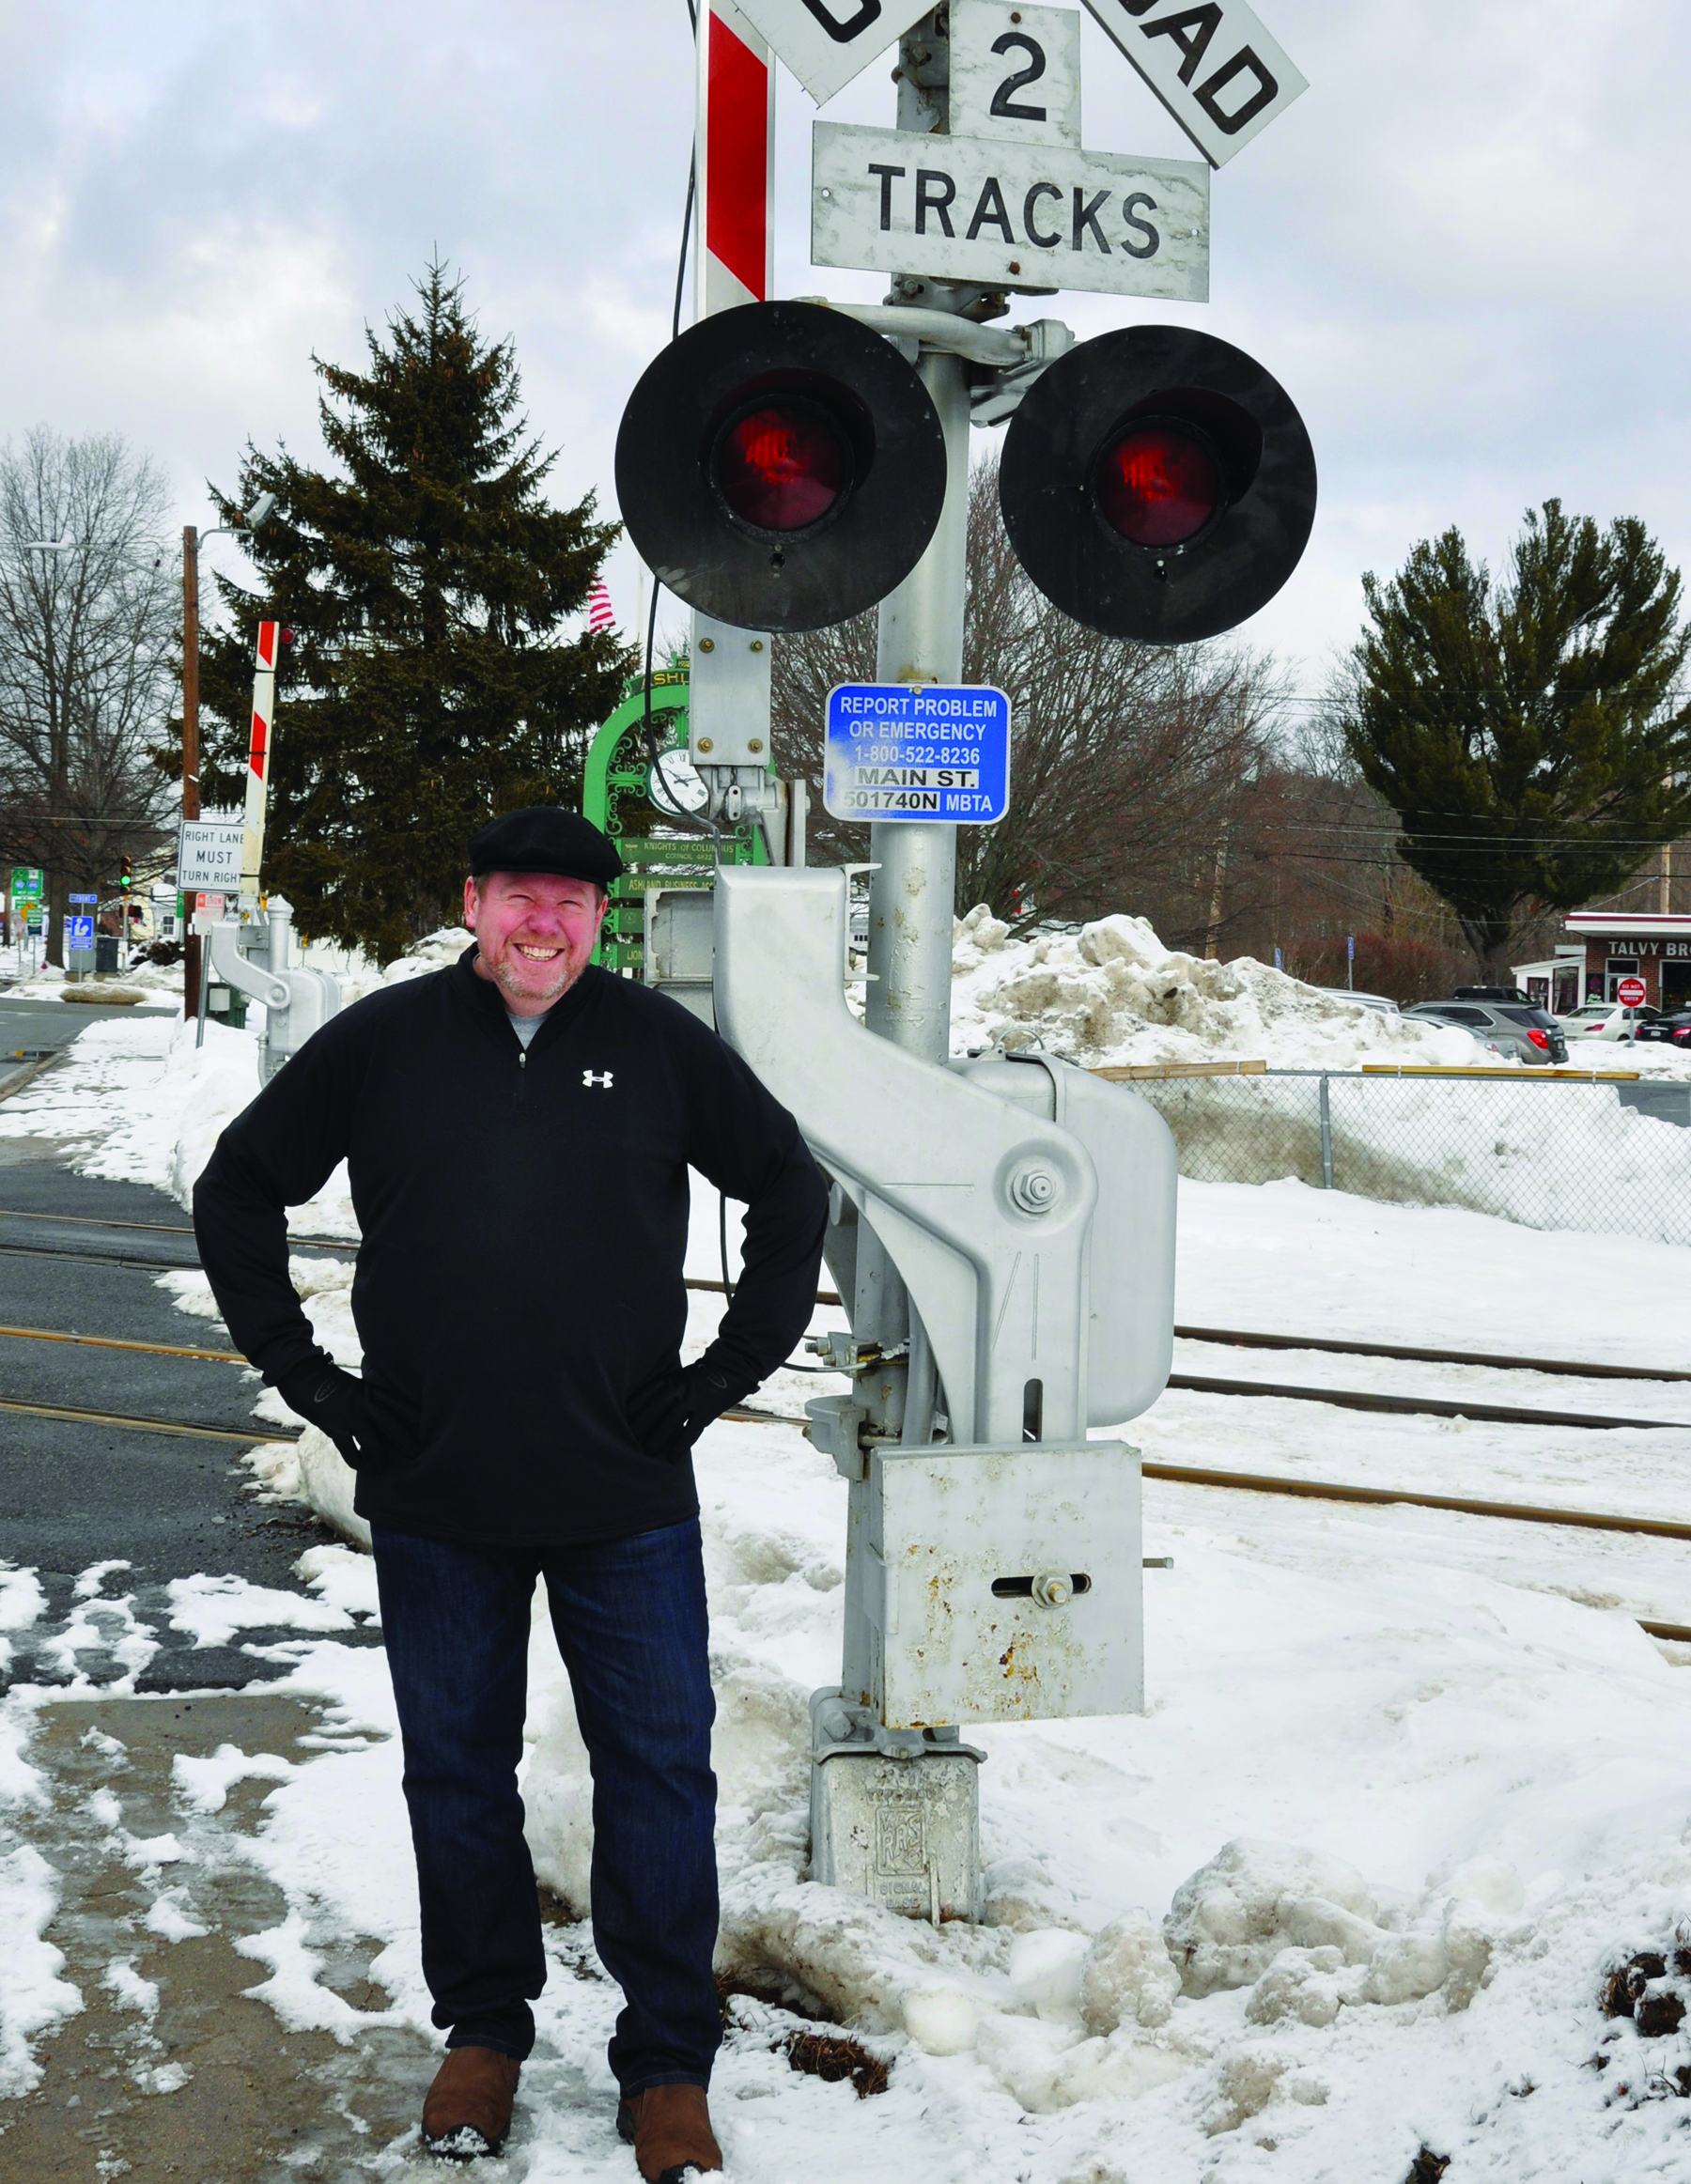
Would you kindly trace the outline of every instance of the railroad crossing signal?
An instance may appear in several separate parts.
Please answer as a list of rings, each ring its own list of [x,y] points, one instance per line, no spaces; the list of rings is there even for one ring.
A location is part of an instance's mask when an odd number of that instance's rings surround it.
[[[945,440],[933,404],[917,373],[893,346],[843,314],[802,302],[770,302],[717,313],[682,333],[648,367],[628,401],[618,435],[614,469],[621,515],[636,549],[666,588],[694,609],[737,627],[799,632],[837,623],[877,603],[913,569],[938,525],[946,489]]]
[[[1259,609],[1286,582],[1313,526],[1317,475],[1310,438],[1290,397],[1264,368],[1237,348],[1202,333],[1169,326],[1140,326],[1101,335],[1068,351],[1037,379],[1010,422],[1000,472],[1001,508],[1012,545],[1034,584],[1073,619],[1108,636],[1162,644],[1190,642],[1229,630]]]
[[[644,375],[626,410],[615,456],[620,509],[637,549],[670,590],[699,610],[737,627],[798,631],[837,623],[879,602],[915,565],[938,523],[947,484],[944,441],[927,391],[892,345],[843,314],[802,303],[749,305],[705,320],[673,342]],[[1145,325],[1110,333],[1069,349],[1037,378],[1013,415],[1000,469],[1000,502],[1011,543],[1034,584],[1071,618],[1109,636],[1167,645],[1220,634],[1256,612],[1286,582],[1313,526],[1317,477],[1310,438],[1290,397],[1262,364],[1230,344],[1185,328]]]
[[[659,580],[698,612],[741,630],[799,631],[838,623],[883,600],[914,567],[937,527],[946,490],[945,443],[932,402],[878,314],[874,333],[841,310],[765,302],[706,317],[654,361],[628,401],[616,448],[617,492],[629,536]],[[1030,370],[1030,350],[1000,364],[984,417],[1013,416],[1001,466],[1001,504],[1011,541],[1033,582],[1068,615],[1105,634],[1154,643],[1186,643],[1232,629],[1275,596],[1297,563],[1312,528],[1317,479],[1309,436],[1290,398],[1263,365],[1225,342],[1176,328],[1141,325],[1099,337]],[[936,133],[816,122],[813,132],[813,262],[892,271],[911,300],[922,280],[1043,293],[1061,287],[1192,302],[1208,296],[1208,165],[1126,158],[1082,149],[1078,20],[1069,8],[954,0],[948,26],[921,34],[942,47],[951,125]],[[1244,0],[1087,0],[1088,6],[1214,165],[1231,157],[1307,86]],[[908,0],[709,0],[701,82],[745,123],[767,119],[767,42],[821,101],[924,12]],[[747,225],[739,293],[768,271],[767,132],[746,127],[742,197],[763,203],[766,224]],[[701,257],[722,293],[735,287],[726,240]],[[975,349],[927,326],[920,340],[979,359]],[[737,226],[723,211],[713,230],[732,239]]]

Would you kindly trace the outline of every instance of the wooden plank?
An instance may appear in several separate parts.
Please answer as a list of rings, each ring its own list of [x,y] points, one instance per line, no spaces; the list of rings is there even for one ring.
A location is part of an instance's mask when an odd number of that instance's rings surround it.
[[[1178,1062],[1135,1065],[1113,1065],[1095,1068],[1090,1072],[1108,1081],[1125,1081],[1254,1076],[1265,1074],[1267,1066],[1261,1059],[1205,1062]]]

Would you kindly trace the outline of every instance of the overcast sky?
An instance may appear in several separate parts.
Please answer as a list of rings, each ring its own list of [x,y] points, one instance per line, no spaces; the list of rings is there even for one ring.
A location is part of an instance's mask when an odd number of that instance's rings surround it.
[[[68,435],[116,429],[164,463],[184,521],[210,522],[204,480],[232,485],[242,441],[318,451],[312,353],[349,364],[435,250],[460,272],[486,333],[515,336],[533,426],[559,452],[557,497],[595,490],[613,512],[612,449],[625,395],[666,333],[691,127],[691,54],[685,0],[303,0],[284,8],[239,0],[0,0],[0,438],[42,422]],[[1691,13],[1654,0],[1260,0],[1258,10],[1311,83],[1310,91],[1214,178],[1211,303],[1190,308],[1074,295],[1022,309],[1065,316],[1082,335],[1144,318],[1193,322],[1257,353],[1304,410],[1321,464],[1321,507],[1310,550],[1285,590],[1244,632],[1279,651],[1310,690],[1359,626],[1361,570],[1391,571],[1415,540],[1454,522],[1495,561],[1528,506],[1552,494],[1600,519],[1639,514],[1680,565],[1691,558],[1685,82],[1691,64]],[[878,297],[883,278],[812,270],[807,254],[811,101],[783,78],[778,123],[777,292]],[[1097,149],[1190,157],[1189,146],[1089,18],[1083,46],[1085,141]],[[890,54],[829,106],[829,117],[891,125]],[[609,570],[619,617],[633,621],[633,558],[624,546]]]

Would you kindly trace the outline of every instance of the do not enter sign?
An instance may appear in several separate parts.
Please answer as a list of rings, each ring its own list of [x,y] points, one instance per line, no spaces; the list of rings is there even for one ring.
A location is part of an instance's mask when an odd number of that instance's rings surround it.
[[[1616,988],[1617,1002],[1625,1007],[1635,1007],[1645,1003],[1647,990],[1644,983],[1639,977],[1630,976],[1620,980]]]

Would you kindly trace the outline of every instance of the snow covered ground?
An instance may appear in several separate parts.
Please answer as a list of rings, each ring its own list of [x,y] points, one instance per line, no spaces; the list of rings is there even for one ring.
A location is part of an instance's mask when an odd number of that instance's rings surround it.
[[[1691,1677],[1634,1619],[1691,1623],[1691,1571],[1683,1544],[1392,1508],[1366,1509],[1148,1484],[1146,1603],[1146,1713],[978,1732],[991,1924],[930,1930],[806,1882],[804,1700],[837,1667],[845,1487],[792,1426],[777,1421],[718,1425],[699,1451],[718,1680],[724,1967],[742,1984],[845,2022],[892,2065],[888,2092],[867,2099],[792,2072],[776,2044],[800,2016],[741,1995],[714,2097],[731,2175],[751,2184],[911,2175],[1009,2184],[1404,2183],[1421,2147],[1452,2161],[1448,2182],[1691,2176],[1690,2040],[1600,2013],[1605,1975],[1643,1950],[1665,1957],[1652,2023],[1691,1995],[1671,1957],[1691,1940]],[[1180,1322],[1691,1370],[1691,1251],[1621,1236],[1534,1231],[1469,1213],[1385,1205],[1287,1184],[1182,1186]],[[376,1610],[369,1563],[350,1547],[313,1550],[304,1603],[209,1573],[176,1588],[171,1619],[210,1642],[293,1619],[299,1640],[271,1651],[283,1687],[323,1702],[334,1744],[298,1765],[236,1750],[178,1772],[185,1829],[246,1772],[271,1783],[258,1849],[288,1915],[241,1944],[278,2018],[356,2037],[360,2014],[319,1975],[339,1933],[374,1936],[392,2021],[426,2027],[391,1707],[380,1653],[336,1638]],[[1147,1460],[1685,1518],[1691,1423],[1663,1432],[1528,1429],[1172,1392],[1131,1430]],[[91,1025],[71,1058],[0,1106],[0,1128],[70,1140],[83,1166],[184,1191],[221,1123],[256,1088],[250,1038],[215,1029],[200,1056],[166,1022]],[[624,2177],[632,2172],[609,2133],[602,2047],[616,2004],[575,1928],[559,1928],[524,2124],[495,2178]],[[0,1712],[0,2088],[26,2085],[42,2036],[73,2002],[40,1935],[53,1901],[39,1862],[4,1849],[3,1812],[37,1796],[27,1691]],[[568,1905],[583,1903],[589,1839],[583,1760],[551,1637],[536,1625],[525,1792],[537,1866]],[[1480,1377],[1457,1368],[1182,1344],[1181,1371],[1459,1395]],[[1483,1376],[1486,1400],[1691,1420],[1672,1385]],[[346,1516],[344,1466],[316,1438],[257,1451],[255,1482]],[[346,1262],[297,1263],[322,1339],[355,1362]],[[23,1572],[0,1573],[0,1634],[40,1614],[39,1589]],[[826,1383],[781,1374],[758,1401],[787,1417]],[[349,1209],[334,1185],[298,1228],[350,1235]],[[715,1272],[715,1207],[702,1192],[691,1264]],[[157,1935],[172,1933],[170,1860],[158,1845]],[[73,1658],[97,1683],[118,1668],[93,1634]],[[213,1309],[195,1277],[164,1277],[189,1312]],[[370,2149],[371,2174],[407,2174],[408,2151]],[[718,1305],[698,1295],[689,1340],[707,1340]],[[122,1634],[132,1674],[146,1634]]]

